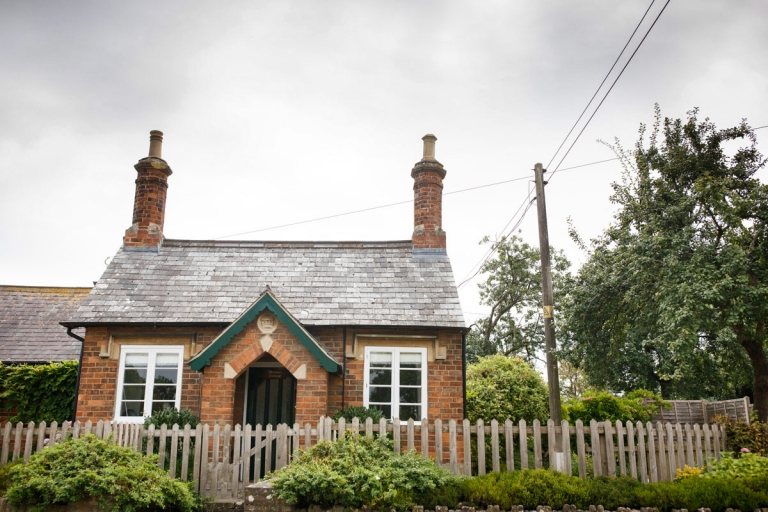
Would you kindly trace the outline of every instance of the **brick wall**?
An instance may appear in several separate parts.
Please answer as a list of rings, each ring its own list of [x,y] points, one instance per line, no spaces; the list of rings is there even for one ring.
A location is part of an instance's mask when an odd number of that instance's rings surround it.
[[[265,353],[260,339],[265,336],[257,327],[258,319],[254,319],[224,347],[213,358],[210,366],[204,370],[200,421],[210,423],[241,423],[242,409],[235,410],[235,379],[225,377],[226,364],[229,364],[238,376],[247,370],[248,366],[267,352],[279,361],[289,372],[296,374],[302,365],[306,365],[306,377],[297,380],[295,421],[302,423],[312,421],[327,413],[328,383],[328,372],[320,366],[317,360],[285,326],[278,322],[276,330],[268,335],[273,342]]]
[[[203,422],[242,424],[246,368],[265,353],[260,342],[262,335],[255,319],[213,358],[211,366],[205,368],[203,373],[192,371],[185,360],[182,382],[181,406],[200,416]],[[293,373],[302,365],[306,363],[306,379],[297,380],[296,422],[316,422],[321,415],[333,414],[344,405],[363,405],[363,358],[346,359],[347,373],[345,380],[339,375],[330,375],[285,326],[279,323],[277,328],[270,336],[274,343],[268,352]],[[463,413],[461,333],[457,331],[435,331],[392,329],[363,329],[348,327],[347,332],[347,347],[351,351],[355,334],[402,335],[435,335],[446,351],[446,360],[436,359],[427,362],[429,418],[460,419]],[[112,419],[114,415],[119,359],[99,357],[109,340],[110,330],[106,327],[91,327],[86,331],[83,361],[83,369],[78,400],[78,421]],[[341,364],[344,360],[344,329],[339,327],[316,327],[310,332]],[[222,327],[190,328],[165,327],[152,330],[155,339],[194,332],[199,350],[221,333]],[[147,328],[129,327],[116,327],[111,329],[118,340],[131,335],[138,339]],[[239,378],[233,379],[224,377],[225,363],[229,363]]]
[[[114,346],[110,357],[99,356],[108,346],[111,333],[119,339],[130,339],[134,343],[161,344],[164,336],[182,336],[196,339],[197,348],[204,347],[219,334],[222,328],[214,327],[199,328],[181,327],[167,327],[152,329],[145,327],[88,327],[86,331],[83,353],[82,371],[78,396],[77,419],[81,421],[93,421],[113,419],[117,394],[117,383],[119,368],[119,348]],[[190,410],[199,416],[200,408],[200,373],[191,370],[185,359],[183,367],[182,380],[181,408]]]

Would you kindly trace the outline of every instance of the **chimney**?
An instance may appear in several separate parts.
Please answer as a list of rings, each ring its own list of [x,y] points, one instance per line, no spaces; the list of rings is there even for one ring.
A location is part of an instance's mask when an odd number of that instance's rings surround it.
[[[437,138],[430,133],[421,138],[424,142],[423,159],[414,165],[411,175],[414,179],[414,230],[412,238],[414,250],[424,249],[441,250],[446,250],[446,235],[442,228],[442,198],[443,182],[446,172],[441,164],[435,158],[435,142]]]
[[[158,247],[163,239],[163,230],[167,189],[167,179],[173,173],[166,161],[162,159],[162,150],[163,132],[154,129],[150,134],[150,143],[149,156],[142,159],[134,166],[138,174],[136,181],[136,187],[132,225],[126,230],[124,238],[124,247]]]

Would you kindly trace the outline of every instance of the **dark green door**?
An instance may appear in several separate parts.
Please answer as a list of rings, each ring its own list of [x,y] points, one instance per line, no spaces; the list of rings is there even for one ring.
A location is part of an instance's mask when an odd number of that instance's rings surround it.
[[[264,430],[269,423],[275,429],[278,424],[285,423],[292,427],[295,417],[296,380],[294,376],[284,368],[262,368],[257,367],[249,369],[246,410],[246,423],[254,427],[259,423]],[[261,475],[265,475],[265,469],[270,470],[275,466],[275,448],[273,444],[271,461],[268,469],[265,463],[265,448],[262,452]],[[252,471],[251,478],[253,478],[253,464],[251,464]]]

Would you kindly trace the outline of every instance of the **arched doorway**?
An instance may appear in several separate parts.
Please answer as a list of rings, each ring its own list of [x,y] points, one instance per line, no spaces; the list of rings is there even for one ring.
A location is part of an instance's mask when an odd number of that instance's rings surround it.
[[[296,379],[291,373],[269,354],[265,355],[250,366],[248,370],[245,404],[245,423],[254,426],[260,423],[264,428],[268,423],[275,427],[279,424],[284,423],[292,426],[295,420],[296,388]]]

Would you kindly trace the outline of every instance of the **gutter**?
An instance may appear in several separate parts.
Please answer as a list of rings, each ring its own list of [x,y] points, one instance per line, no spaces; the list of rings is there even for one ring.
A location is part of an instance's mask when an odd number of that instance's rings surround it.
[[[76,391],[73,410],[72,421],[76,421],[77,406],[78,402],[80,382],[82,370],[83,357],[84,353],[84,345],[85,339],[82,337],[72,332],[72,327],[67,327],[67,335],[81,342],[81,347],[78,366],[78,371],[76,383]]]

